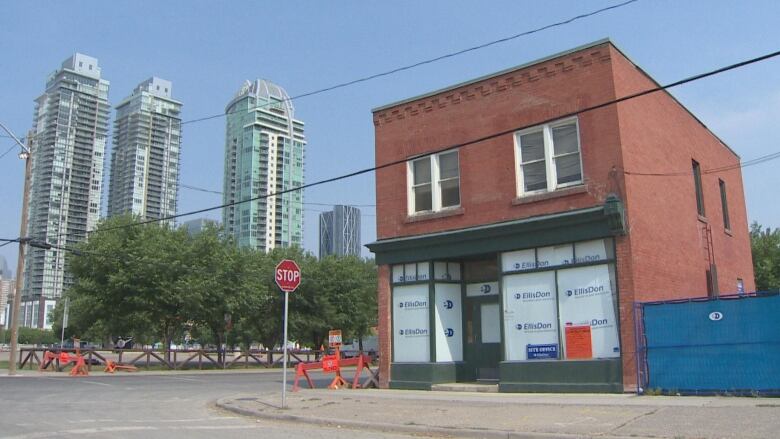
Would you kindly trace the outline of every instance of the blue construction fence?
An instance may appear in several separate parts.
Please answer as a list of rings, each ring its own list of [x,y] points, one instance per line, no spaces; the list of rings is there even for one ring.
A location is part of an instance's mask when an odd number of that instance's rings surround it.
[[[689,299],[677,301],[637,303],[635,309],[637,351],[638,389],[640,393],[751,395],[780,396],[780,295],[775,292],[722,296],[718,298]]]

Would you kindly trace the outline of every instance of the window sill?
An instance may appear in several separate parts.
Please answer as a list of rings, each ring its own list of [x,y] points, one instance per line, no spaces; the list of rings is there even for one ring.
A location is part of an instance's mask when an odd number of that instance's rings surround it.
[[[458,207],[456,208],[450,208],[439,211],[433,212],[418,213],[407,216],[404,222],[408,224],[413,223],[430,220],[448,217],[462,215],[465,213],[465,209],[462,207]]]
[[[703,222],[701,223],[707,224],[708,222],[707,218],[705,216],[698,214],[697,213],[698,219],[698,221]]]
[[[587,187],[584,185],[579,185],[577,186],[569,187],[550,192],[519,197],[512,200],[512,205],[521,205],[535,202],[550,199],[568,196],[587,192]]]
[[[726,228],[725,230],[724,228],[724,233],[729,236],[733,237],[733,233],[732,233],[731,229]]]

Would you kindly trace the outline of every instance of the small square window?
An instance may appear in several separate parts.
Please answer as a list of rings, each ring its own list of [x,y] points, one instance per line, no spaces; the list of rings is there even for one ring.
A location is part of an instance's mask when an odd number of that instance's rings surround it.
[[[409,214],[425,212],[438,211],[445,208],[456,207],[460,205],[459,164],[458,150],[421,158],[410,162],[408,168],[410,185],[409,190]]]

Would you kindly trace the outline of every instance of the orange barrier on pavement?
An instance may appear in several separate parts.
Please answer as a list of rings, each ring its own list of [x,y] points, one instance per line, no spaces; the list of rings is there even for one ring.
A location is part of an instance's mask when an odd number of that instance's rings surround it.
[[[369,356],[365,354],[361,354],[356,357],[345,359],[337,359],[335,369],[332,363],[327,365],[323,362],[299,363],[296,367],[296,374],[293,385],[292,391],[299,391],[299,381],[301,377],[305,377],[310,389],[315,387],[307,371],[322,369],[326,372],[330,370],[336,371],[336,377],[328,387],[331,389],[337,389],[341,387],[353,388],[354,389],[359,388],[378,387],[378,371],[372,371],[370,365],[371,361]],[[355,374],[351,384],[342,378],[339,369],[343,366],[356,366]],[[368,377],[361,385],[360,380],[363,370],[368,371]],[[328,370],[325,369],[326,365]]]
[[[106,360],[106,366],[104,372],[111,373],[113,374],[117,370],[124,370],[129,372],[133,372],[138,371],[137,367],[131,365],[127,365],[119,364],[110,360]]]
[[[69,376],[87,376],[89,375],[87,367],[83,357],[79,354],[77,354],[76,359],[76,364],[71,370]]]

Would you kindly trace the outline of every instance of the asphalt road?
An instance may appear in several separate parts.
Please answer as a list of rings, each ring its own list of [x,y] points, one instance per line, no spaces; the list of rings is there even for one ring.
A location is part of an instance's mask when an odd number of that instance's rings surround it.
[[[13,377],[0,376],[0,438],[16,439],[63,438],[205,438],[218,439],[241,438],[342,438],[346,437],[409,438],[413,436],[347,430],[335,427],[327,428],[281,422],[260,421],[240,416],[216,408],[213,403],[218,398],[239,394],[248,394],[279,391],[282,378],[280,370],[251,373],[197,373],[189,374],[92,376],[79,378],[31,376]],[[327,379],[317,381],[318,388],[327,385]],[[288,370],[288,381],[292,378]]]

